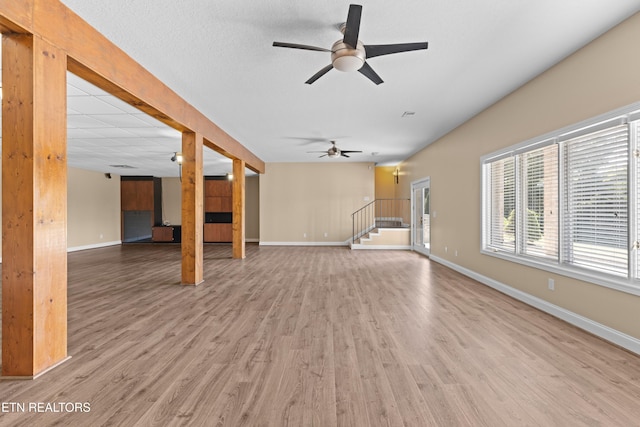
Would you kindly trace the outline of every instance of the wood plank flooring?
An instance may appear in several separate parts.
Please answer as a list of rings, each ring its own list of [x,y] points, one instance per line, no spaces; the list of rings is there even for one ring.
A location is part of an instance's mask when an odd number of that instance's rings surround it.
[[[231,246],[209,245],[205,246],[205,282],[197,287],[180,287],[180,247],[172,244],[119,246],[69,254],[69,361],[33,381],[0,380],[0,404],[10,402],[89,402],[90,413],[0,412],[0,426],[120,426],[381,426],[640,426],[640,358],[413,253],[397,251],[351,251],[345,248],[263,247],[248,244],[246,260],[231,259]]]

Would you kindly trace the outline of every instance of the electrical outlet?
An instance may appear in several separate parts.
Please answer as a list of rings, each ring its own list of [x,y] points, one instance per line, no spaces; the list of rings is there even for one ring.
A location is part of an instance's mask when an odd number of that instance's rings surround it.
[[[458,256],[458,252],[456,249],[454,252],[454,256],[457,257]]]
[[[555,291],[555,283],[554,279],[549,278],[548,281],[548,289],[553,291],[554,289]]]
[[[448,247],[446,245],[444,249],[445,253],[449,252],[448,251]]]
[[[324,232],[324,237],[328,237],[328,233],[326,232]]]
[[[303,237],[306,238],[307,237],[307,233],[303,233]]]

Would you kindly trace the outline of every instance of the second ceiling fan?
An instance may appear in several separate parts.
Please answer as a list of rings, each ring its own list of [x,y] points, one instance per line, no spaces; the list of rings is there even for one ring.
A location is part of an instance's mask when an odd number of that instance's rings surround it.
[[[345,157],[347,158],[351,157],[346,153],[362,153],[362,151],[352,150],[341,150],[336,146],[336,142],[332,140],[331,142],[332,146],[328,150],[320,151],[310,151],[307,153],[325,153],[319,157],[321,158],[327,156],[333,158]]]
[[[346,23],[342,24],[340,29],[344,35],[343,39],[336,41],[330,49],[306,45],[282,42],[273,42],[273,46],[325,52],[331,52],[331,64],[323,68],[304,83],[311,84],[334,68],[344,72],[358,71],[377,85],[384,82],[367,62],[368,59],[379,56],[417,50],[423,50],[428,48],[428,42],[375,45],[364,45],[358,38],[362,9],[362,5],[350,5]]]

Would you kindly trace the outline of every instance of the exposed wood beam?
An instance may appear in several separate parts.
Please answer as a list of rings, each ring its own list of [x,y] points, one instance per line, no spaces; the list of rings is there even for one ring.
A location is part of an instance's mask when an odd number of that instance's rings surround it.
[[[3,33],[7,32],[27,34],[31,32],[29,30],[33,25],[33,1],[2,1],[0,4],[0,29]]]
[[[182,261],[182,285],[199,285],[203,280],[203,218],[204,214],[203,207],[204,196],[203,191],[204,184],[203,169],[203,141],[201,135],[190,132],[183,132],[182,143],[182,153],[183,157],[182,170],[182,237],[181,241]]]
[[[2,60],[3,99],[2,106],[2,312],[2,376],[34,377],[66,359],[67,355],[67,231],[66,82],[67,66],[65,52],[35,36],[19,34],[3,35]]]
[[[245,162],[237,159],[233,161],[232,207],[232,223],[233,243],[232,254],[233,258],[241,259],[245,258],[245,187]]]
[[[192,131],[202,135],[206,146],[230,158],[244,160],[249,168],[258,173],[264,173],[264,162],[178,95],[114,44],[107,39],[58,0],[0,1],[0,28],[15,30],[20,29],[39,36],[64,50],[69,58],[68,69],[75,74],[180,131]]]

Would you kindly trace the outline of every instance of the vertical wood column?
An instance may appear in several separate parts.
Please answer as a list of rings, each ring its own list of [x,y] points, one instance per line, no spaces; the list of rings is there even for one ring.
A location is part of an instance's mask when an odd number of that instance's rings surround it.
[[[182,170],[182,206],[181,210],[182,222],[181,248],[182,256],[182,285],[199,285],[203,280],[203,219],[204,215],[203,206],[204,195],[203,190],[204,183],[203,170],[203,140],[202,135],[191,132],[184,132],[182,136],[182,153],[183,157]]]
[[[66,143],[66,56],[64,52],[34,36],[11,34],[2,37],[2,266],[2,376],[34,377],[67,359],[67,170]]]
[[[241,259],[245,258],[245,170],[245,161],[237,159],[233,159],[233,166],[232,204],[232,218],[233,246],[232,253],[233,258]]]

